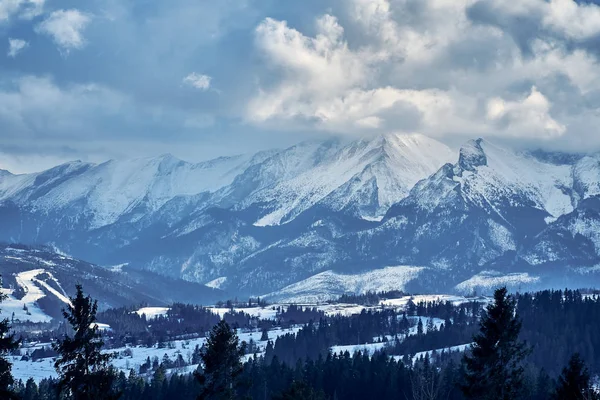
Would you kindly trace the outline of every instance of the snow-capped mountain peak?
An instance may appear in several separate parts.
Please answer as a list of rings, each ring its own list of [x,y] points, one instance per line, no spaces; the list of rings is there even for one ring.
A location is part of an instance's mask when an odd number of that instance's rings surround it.
[[[462,170],[469,171],[474,171],[476,167],[487,165],[487,157],[482,147],[483,138],[482,140],[481,138],[476,140],[471,140],[461,147],[459,154],[459,158],[458,165]]]
[[[170,155],[124,160],[113,160],[98,164],[72,162],[35,174],[15,175],[0,172],[0,219],[3,223],[0,241],[55,244],[76,256],[107,265],[124,264],[198,282],[212,282],[218,279],[223,288],[255,295],[272,292],[312,276],[353,276],[390,265],[419,265],[426,268],[415,284],[436,274],[448,274],[452,287],[484,270],[506,272],[504,265],[541,265],[559,260],[585,264],[586,271],[600,262],[600,240],[596,234],[600,225],[600,156],[517,151],[480,139],[469,141],[456,152],[436,140],[417,134],[388,134],[353,140],[309,141],[284,149],[190,163]],[[523,274],[530,272],[511,267],[509,273]],[[342,288],[343,279],[327,280]]]
[[[523,152],[516,152],[481,139],[470,141],[461,148],[458,162],[455,168],[454,181],[460,183],[462,192],[465,197],[481,207],[500,207],[500,203],[508,203],[512,207],[533,207],[545,212],[555,218],[565,213],[572,211],[573,207],[571,195],[567,189],[573,186],[572,177],[572,166],[565,164],[558,164],[539,159],[529,153]]]
[[[320,157],[311,157],[315,162],[313,166],[297,174],[290,179],[284,179],[256,194],[251,198],[252,202],[269,203],[273,204],[256,222],[256,226],[273,225],[289,222],[306,210],[317,204],[333,210],[339,210],[351,207],[355,208],[355,212],[367,218],[375,218],[383,216],[389,207],[407,195],[410,189],[416,182],[434,172],[444,163],[453,158],[453,153],[448,147],[439,142],[418,134],[406,135],[388,134],[373,138],[358,140],[342,146],[338,141],[325,151],[319,146]]]

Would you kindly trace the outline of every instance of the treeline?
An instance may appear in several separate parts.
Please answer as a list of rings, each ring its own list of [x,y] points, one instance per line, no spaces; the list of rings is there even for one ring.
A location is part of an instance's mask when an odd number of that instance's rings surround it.
[[[245,312],[244,308],[238,309],[231,308],[221,316],[212,309],[196,305],[177,303],[173,304],[166,313],[149,318],[144,314],[137,313],[138,307],[123,307],[104,310],[98,313],[97,320],[110,326],[109,330],[101,331],[106,347],[111,348],[140,345],[150,347],[157,345],[161,347],[166,347],[169,341],[204,337],[208,331],[222,319],[234,328],[258,330],[267,330],[277,327],[287,328],[297,325],[304,325],[311,321],[317,321],[326,317],[323,312],[314,307],[305,307],[294,305],[286,306],[269,306],[261,300],[250,299],[249,303],[241,303],[247,307],[250,304],[264,306],[274,312],[275,316],[271,319],[261,319]],[[45,325],[32,325],[26,330],[17,330],[25,342],[42,342],[47,343],[67,332],[67,326],[63,323],[49,330]]]
[[[339,297],[337,302],[342,303],[356,304],[368,306],[374,306],[379,304],[381,300],[399,298],[406,296],[405,292],[393,290],[395,291],[382,291],[378,292],[370,291],[366,293],[362,294],[345,294]]]
[[[58,341],[55,349],[59,355],[56,364],[59,380],[43,380],[38,386],[31,380],[6,386],[6,392],[15,398],[33,400],[94,399],[152,400],[175,399],[295,399],[309,400],[342,399],[440,399],[465,400],[476,399],[499,400],[541,399],[598,400],[586,366],[579,354],[573,354],[556,379],[551,378],[541,369],[532,369],[526,360],[533,348],[521,339],[521,320],[515,314],[518,297],[508,296],[506,289],[499,289],[479,321],[472,349],[461,357],[450,355],[434,366],[428,354],[417,361],[400,361],[381,352],[371,356],[365,354],[317,355],[314,360],[298,358],[295,363],[282,362],[278,356],[253,358],[242,364],[242,357],[246,352],[246,343],[240,343],[235,332],[224,320],[213,327],[199,356],[200,365],[192,375],[170,374],[164,365],[154,370],[149,380],[132,371],[128,374],[115,372],[108,366],[109,356],[96,353],[101,345],[95,329],[84,323],[95,319],[95,304],[78,291],[78,296],[73,301],[73,307],[65,314],[75,333]],[[562,299],[575,298],[578,294],[566,294]],[[305,334],[321,329],[312,326]],[[86,363],[76,363],[82,356]],[[362,316],[364,322],[371,317]]]

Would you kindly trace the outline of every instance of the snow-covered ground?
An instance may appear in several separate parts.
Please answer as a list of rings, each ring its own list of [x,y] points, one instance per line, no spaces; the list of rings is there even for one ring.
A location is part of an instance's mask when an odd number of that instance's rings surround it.
[[[277,309],[281,305],[270,305],[266,307],[256,307],[242,308],[234,307],[233,310],[235,312],[243,312],[253,317],[264,319],[274,320],[277,313]],[[208,307],[209,310],[223,318],[224,315],[232,310],[231,308],[221,307],[222,308],[214,307]],[[286,308],[288,306],[281,306]]]
[[[3,293],[7,295],[7,299],[3,301],[0,308],[3,315],[8,318],[14,317],[15,320],[37,322],[48,322],[53,319],[43,312],[36,302],[50,294],[66,304],[70,303],[68,298],[63,291],[62,293],[42,280],[38,279],[38,276],[44,274],[50,279],[55,282],[59,289],[63,289],[51,273],[43,269],[35,269],[17,274],[15,278],[18,285],[25,292],[25,296],[21,300],[14,296],[15,289],[8,289],[4,288],[0,289]]]
[[[380,304],[384,306],[405,308],[408,303],[411,299],[414,304],[418,304],[422,302],[450,302],[455,306],[473,301],[484,302],[488,302],[490,298],[484,297],[469,297],[452,295],[436,294],[424,295],[404,296],[400,298],[392,299],[386,299],[381,301]]]
[[[371,343],[367,344],[355,345],[335,346],[331,347],[331,353],[341,355],[347,351],[352,355],[359,351],[364,354],[373,355],[377,351],[381,350],[388,344],[384,342],[379,343]]]
[[[499,287],[505,286],[511,289],[518,289],[522,287],[527,287],[527,285],[532,285],[540,281],[539,277],[531,275],[528,273],[512,273],[506,274],[496,271],[483,271],[458,284],[455,288],[458,292],[465,293],[472,293],[473,291],[486,292],[490,292]]]
[[[417,278],[424,268],[415,266],[391,266],[356,274],[344,274],[331,271],[325,271],[288,286],[278,291],[265,295],[266,299],[287,303],[317,303],[336,299],[346,293],[361,294],[372,292],[403,290],[406,284]]]
[[[136,346],[129,346],[105,350],[107,352],[120,354],[112,363],[116,368],[127,373],[131,368],[138,370],[149,356],[151,360],[156,356],[161,362],[165,354],[174,361],[180,354],[188,364],[191,360],[191,356],[196,345],[201,346],[205,343],[205,337],[187,340],[179,340],[167,343],[166,347],[160,348],[156,345],[152,347]],[[30,377],[39,382],[42,378],[56,377],[53,359],[48,358],[37,361],[22,361],[20,356],[10,356],[10,360],[13,364],[13,377],[25,381]],[[238,330],[239,340],[248,342],[252,339],[256,344],[258,349],[257,353],[261,354],[266,349],[267,341],[260,341],[262,331],[246,332]],[[268,332],[269,340],[274,340],[278,337],[289,333],[296,334],[301,328],[296,326],[288,329],[276,328]],[[33,350],[50,346],[50,343],[38,343],[33,346],[21,349],[23,354],[27,351],[31,353]],[[196,366],[187,366],[186,370],[194,370]],[[131,351],[131,356],[124,356],[126,350]],[[247,355],[246,360],[253,355]]]
[[[434,353],[439,354],[443,351],[447,352],[463,352],[471,347],[471,343],[468,344],[466,344],[437,349],[426,351],[416,353],[412,358],[413,363],[422,357],[424,357],[428,354],[431,358]],[[401,359],[399,356],[395,356],[396,360]]]
[[[205,337],[187,340],[178,340],[167,343],[162,349],[156,345],[152,347],[131,346],[106,350],[120,355],[112,362],[118,369],[127,372],[131,369],[138,370],[148,357],[162,359],[165,354],[173,361],[180,354],[188,364],[191,359],[191,355],[196,345],[201,346],[205,343]],[[468,302],[473,300],[486,301],[486,298],[470,298],[461,296],[443,295],[414,295],[396,299],[382,300],[378,306],[370,307],[354,304],[298,304],[303,307],[313,307],[324,312],[327,316],[340,315],[348,316],[360,313],[364,310],[379,310],[382,306],[401,310],[405,309],[410,299],[415,303],[423,301],[449,301],[456,305]],[[13,364],[13,373],[16,378],[24,381],[31,377],[38,381],[44,378],[56,376],[52,359],[43,359],[35,362],[31,361],[24,361],[18,356],[11,356],[10,359]],[[384,348],[387,344],[381,341],[381,337],[375,337],[371,343],[341,346],[333,346],[330,351],[340,354],[347,351],[353,354],[357,351],[365,352],[371,355],[375,352]],[[266,307],[238,308],[233,309],[263,319],[275,319],[278,309],[285,310],[290,304],[273,304]],[[253,332],[238,330],[239,340],[249,342],[251,338],[257,344],[257,355],[263,354],[268,341],[260,341],[262,332],[258,330]],[[41,291],[38,286],[32,284],[35,275],[33,272],[20,277],[24,284],[31,286],[28,300],[34,309],[35,300]],[[135,311],[138,315],[144,314],[150,319],[160,315],[165,315],[170,308],[164,307],[145,307]],[[295,327],[288,329],[275,328],[269,331],[268,336],[270,340],[274,340],[278,337],[290,333],[296,334],[302,327]],[[420,317],[422,321],[424,332],[427,332],[428,317],[409,316],[412,326],[407,335],[415,335],[417,331],[417,322]],[[29,344],[21,349],[21,354],[31,354],[34,350],[50,346],[49,342]],[[231,310],[227,308],[208,307],[216,314],[222,316]],[[183,373],[193,371],[197,366],[192,365],[170,371]],[[438,318],[432,318],[433,325],[438,329],[444,321]],[[111,329],[108,325],[99,323],[100,329]],[[5,306],[10,303],[2,303],[3,314],[7,312]],[[254,355],[249,354],[243,358],[247,360]],[[388,336],[388,342],[394,339]],[[453,350],[460,349],[457,345]],[[415,357],[421,356],[420,352]]]
[[[144,307],[134,312],[136,313],[140,316],[145,315],[147,320],[156,318],[159,316],[165,316],[168,312],[171,309],[168,307]]]

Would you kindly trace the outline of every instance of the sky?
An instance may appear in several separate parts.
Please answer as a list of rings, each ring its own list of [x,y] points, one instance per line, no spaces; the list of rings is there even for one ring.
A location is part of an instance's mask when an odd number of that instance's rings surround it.
[[[474,137],[484,137],[522,147],[582,152],[600,150],[600,7],[594,3],[565,0],[145,0],[0,0],[0,168],[21,172],[40,170],[73,159],[98,162],[113,158],[148,156],[169,153],[190,161],[290,145],[301,141],[335,136],[358,137],[394,132],[418,132],[455,146]]]

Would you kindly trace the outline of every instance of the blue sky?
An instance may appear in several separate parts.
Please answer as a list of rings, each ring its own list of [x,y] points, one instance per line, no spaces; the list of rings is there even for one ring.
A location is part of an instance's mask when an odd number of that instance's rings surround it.
[[[571,0],[377,0],[168,0],[0,0],[0,167],[19,172],[37,170],[71,159],[101,161],[110,158],[146,156],[168,152],[190,161],[292,144],[301,140],[338,135],[353,137],[389,132],[420,132],[454,145],[473,137],[483,136],[524,146],[580,151],[599,150],[600,69],[598,63],[600,36],[600,7],[592,3],[577,3]]]

